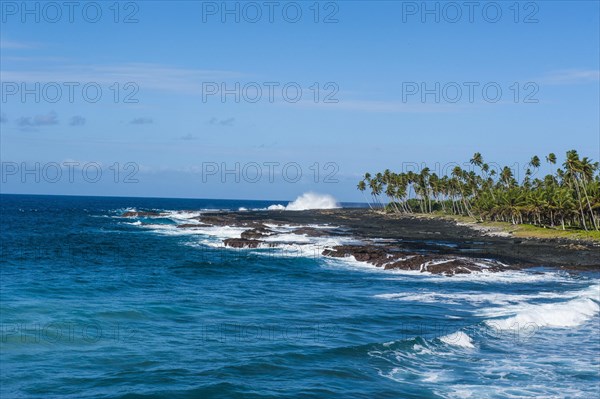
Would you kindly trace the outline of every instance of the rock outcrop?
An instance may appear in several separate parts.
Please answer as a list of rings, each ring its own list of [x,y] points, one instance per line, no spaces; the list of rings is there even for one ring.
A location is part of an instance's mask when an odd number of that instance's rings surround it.
[[[239,238],[230,238],[223,241],[225,246],[235,248],[247,248],[270,247],[275,247],[277,243],[270,243],[258,240],[247,239]]]
[[[124,217],[159,217],[165,215],[160,213],[151,211],[128,211],[123,213],[121,216]]]
[[[511,268],[498,262],[489,260],[448,255],[413,253],[399,250],[397,247],[391,246],[367,245],[344,245],[330,248],[323,251],[322,255],[332,257],[341,258],[353,256],[357,261],[369,263],[377,267],[382,267],[387,270],[405,270],[425,272],[448,275],[465,274],[482,271],[501,271],[510,269]]]

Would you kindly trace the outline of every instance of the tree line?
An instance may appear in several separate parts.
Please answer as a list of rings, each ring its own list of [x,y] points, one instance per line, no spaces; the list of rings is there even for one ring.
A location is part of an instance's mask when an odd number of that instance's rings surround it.
[[[362,192],[370,190],[371,200],[367,202],[371,208],[382,208],[389,212],[404,213],[428,213],[437,212],[469,216],[480,221],[501,221],[516,224],[530,224],[547,227],[575,228],[587,230],[598,230],[600,226],[600,183],[599,164],[586,157],[580,158],[576,149],[566,152],[565,160],[555,173],[534,179],[534,171],[541,166],[542,160],[537,156],[531,157],[522,182],[517,181],[511,168],[507,166],[497,171],[485,163],[480,153],[475,153],[470,160],[471,170],[466,170],[458,166],[453,168],[450,175],[439,176],[426,167],[419,172],[394,173],[388,169],[377,174],[366,173],[356,188]],[[544,160],[551,165],[557,165],[557,156],[551,152]]]

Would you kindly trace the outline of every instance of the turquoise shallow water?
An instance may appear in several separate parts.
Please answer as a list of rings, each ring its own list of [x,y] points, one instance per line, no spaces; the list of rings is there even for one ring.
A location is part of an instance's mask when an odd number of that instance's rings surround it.
[[[190,232],[174,227],[194,215],[181,210],[264,208],[271,202],[24,196],[1,195],[2,239],[0,310],[1,337],[0,344],[1,398],[14,398],[508,398],[591,398],[600,393],[600,276],[596,273],[572,274],[544,269],[495,275],[445,277],[388,272],[351,261],[324,259],[311,250],[292,249],[237,250],[219,248],[220,239],[240,233],[227,228]],[[145,219],[118,218],[125,209],[169,210],[169,217]]]

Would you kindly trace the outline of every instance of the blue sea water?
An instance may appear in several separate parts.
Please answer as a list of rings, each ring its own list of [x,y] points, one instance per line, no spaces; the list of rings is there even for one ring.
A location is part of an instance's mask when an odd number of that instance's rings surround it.
[[[596,273],[569,273],[540,268],[530,271],[448,277],[387,271],[353,261],[326,259],[310,251],[283,249],[234,250],[220,247],[222,238],[240,234],[236,229],[224,227],[193,231],[175,227],[204,209],[264,208],[274,202],[1,195],[0,346],[0,398],[474,398],[596,398],[600,392],[600,276]],[[121,218],[127,209],[166,211],[169,215],[159,218]]]

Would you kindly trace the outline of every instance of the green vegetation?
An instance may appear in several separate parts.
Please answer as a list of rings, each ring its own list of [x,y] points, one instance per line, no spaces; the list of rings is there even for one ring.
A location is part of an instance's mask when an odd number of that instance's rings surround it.
[[[539,227],[554,228],[558,226],[563,230],[579,229],[597,232],[600,226],[600,183],[599,164],[586,157],[580,158],[576,150],[567,151],[562,168],[558,168],[554,174],[547,175],[541,179],[533,177],[533,171],[541,166],[541,159],[533,155],[528,165],[523,181],[519,183],[515,178],[512,169],[506,166],[498,172],[485,163],[480,153],[476,153],[470,161],[473,170],[467,171],[458,166],[453,169],[450,176],[439,176],[426,167],[420,172],[395,173],[389,170],[373,175],[367,172],[357,187],[360,191],[370,190],[372,202],[368,205],[383,208],[388,212],[403,213],[440,213],[458,216],[467,216],[481,222],[503,222],[519,225],[519,229],[540,230]],[[553,166],[557,163],[556,155],[550,153],[545,160]],[[382,196],[387,196],[387,201],[382,201]],[[480,174],[475,173],[475,168],[479,169]]]
[[[468,216],[457,215],[453,215],[439,211],[426,214],[415,214],[414,216],[429,218],[441,218],[451,220],[463,224],[471,225],[475,228],[480,228],[489,231],[499,233],[509,233],[511,237],[524,238],[539,238],[541,239],[558,238],[577,241],[589,241],[600,242],[600,231],[594,230],[587,231],[575,228],[568,228],[562,231],[561,227],[537,226],[526,224],[513,224],[509,222],[488,221],[474,220]]]

